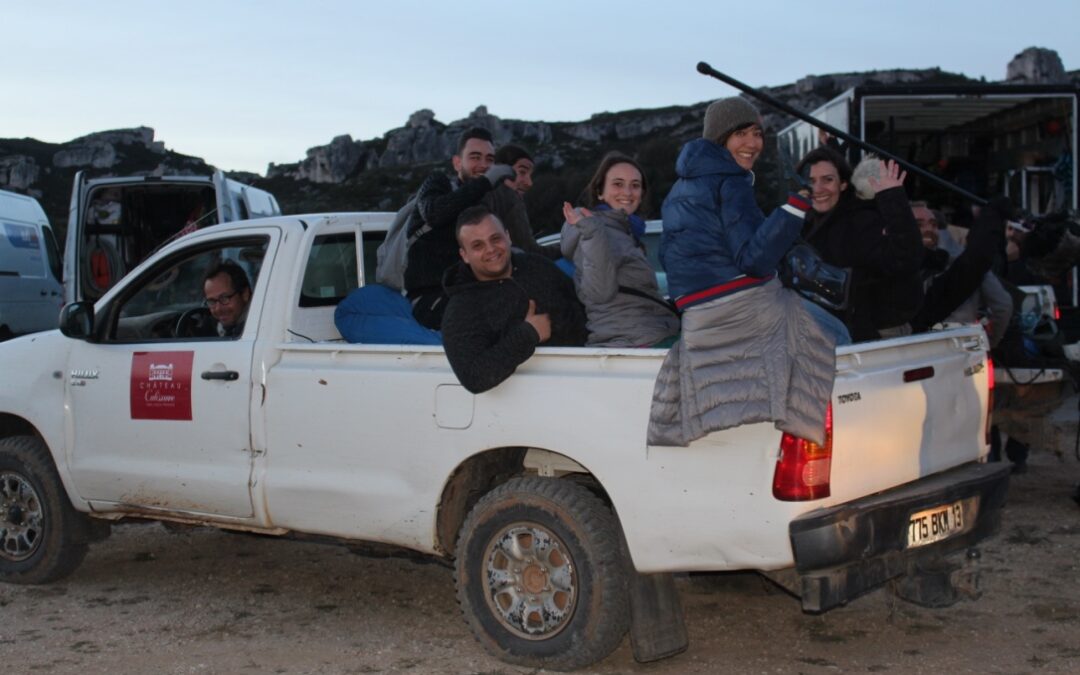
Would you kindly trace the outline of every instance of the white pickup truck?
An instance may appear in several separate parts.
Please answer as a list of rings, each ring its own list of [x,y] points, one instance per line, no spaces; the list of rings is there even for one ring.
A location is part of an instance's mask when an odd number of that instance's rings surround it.
[[[601,660],[651,618],[634,585],[648,575],[711,570],[759,570],[798,596],[805,611],[824,611],[894,579],[915,579],[925,563],[965,550],[998,529],[1010,465],[986,463],[992,375],[983,330],[968,328],[840,348],[832,404],[831,443],[821,448],[784,435],[767,422],[716,432],[684,448],[646,445],[651,396],[663,349],[540,348],[511,378],[489,392],[474,396],[458,384],[441,347],[343,343],[333,323],[335,303],[373,274],[371,237],[382,237],[386,219],[361,213],[266,218],[203,229],[169,244],[141,264],[93,305],[78,301],[63,308],[59,330],[18,338],[0,346],[0,581],[46,583],[72,572],[113,520],[147,518],[267,534],[387,544],[454,560],[459,603],[480,644],[506,661],[565,670]],[[219,259],[237,260],[250,276],[255,291],[239,338],[193,337],[189,327],[203,318],[202,271]]]

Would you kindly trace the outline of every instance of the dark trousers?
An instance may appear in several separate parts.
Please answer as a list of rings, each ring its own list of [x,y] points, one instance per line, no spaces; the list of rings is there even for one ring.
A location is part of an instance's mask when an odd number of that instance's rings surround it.
[[[1006,458],[1022,470],[1026,467],[1029,451],[1029,446],[1010,436],[1006,441],[1004,449]],[[996,425],[991,427],[991,442],[990,461],[1002,461],[1001,435]]]
[[[447,304],[447,297],[442,290],[438,289],[419,294],[414,297],[410,298],[414,318],[423,326],[435,330],[440,330],[444,311]]]

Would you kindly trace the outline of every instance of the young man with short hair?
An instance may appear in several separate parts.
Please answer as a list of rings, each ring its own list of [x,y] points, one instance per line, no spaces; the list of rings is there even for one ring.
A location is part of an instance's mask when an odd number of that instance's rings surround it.
[[[510,166],[514,172],[514,177],[493,189],[481,202],[497,215],[509,233],[515,247],[524,251],[541,255],[552,260],[557,260],[562,257],[559,245],[542,246],[537,243],[523,199],[525,194],[532,186],[533,158],[524,147],[513,144],[507,144],[498,148],[495,154],[495,164]]]
[[[572,282],[549,260],[539,255],[511,251],[511,240],[501,221],[485,207],[477,206],[461,212],[456,229],[460,262],[445,273],[444,287],[449,298],[442,324],[443,342],[450,365],[464,387],[472,393],[481,393],[493,388],[508,378],[519,365],[531,357],[538,345],[567,346],[583,345],[587,337],[584,309],[578,300]]]
[[[522,198],[532,187],[532,175],[534,168],[534,160],[526,149],[516,144],[507,144],[500,147],[495,154],[495,163],[509,165],[514,171],[514,178],[504,184],[514,189]]]
[[[514,175],[513,169],[506,165],[495,164],[493,139],[489,131],[481,128],[472,128],[463,133],[452,161],[455,175],[449,176],[442,172],[435,172],[425,180],[418,191],[416,210],[409,225],[410,236],[426,226],[429,230],[409,246],[404,281],[406,295],[412,304],[414,317],[425,327],[439,330],[446,302],[441,283],[444,271],[457,260],[457,245],[454,238],[454,227],[458,215],[467,208],[478,204],[492,190]]]

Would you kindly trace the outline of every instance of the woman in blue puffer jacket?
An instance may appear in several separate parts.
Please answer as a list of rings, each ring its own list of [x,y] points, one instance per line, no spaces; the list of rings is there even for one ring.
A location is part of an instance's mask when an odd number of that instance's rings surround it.
[[[706,111],[703,137],[685,144],[675,165],[679,177],[662,206],[664,226],[660,251],[672,298],[682,311],[682,337],[669,353],[657,379],[649,428],[649,443],[682,446],[712,431],[753,422],[773,421],[779,429],[816,443],[824,443],[826,411],[831,395],[835,364],[835,345],[851,343],[846,329],[837,318],[781,285],[775,274],[781,259],[800,234],[809,204],[805,197],[795,194],[766,218],[755,202],[752,167],[764,148],[760,113],[746,100],[736,97],[713,102]]]

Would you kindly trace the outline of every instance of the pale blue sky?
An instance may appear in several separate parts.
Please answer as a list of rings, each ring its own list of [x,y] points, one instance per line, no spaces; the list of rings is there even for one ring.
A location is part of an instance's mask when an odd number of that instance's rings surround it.
[[[338,0],[186,0],[182,2],[41,0],[3,3],[4,68],[0,72],[0,137],[31,137],[59,143],[93,131],[142,125],[151,126],[170,149],[201,157],[222,169],[264,172],[269,162],[296,162],[310,146],[323,145],[341,133],[368,140],[404,124],[411,112],[429,107],[443,123],[459,119],[481,104],[500,117],[552,121],[580,120],[598,112],[693,103],[736,93],[732,88],[695,73],[700,60],[753,86],[785,84],[809,74],[877,69],[934,67],[990,80],[1003,80],[1008,60],[1030,45],[1057,49],[1067,69],[1080,69],[1080,4],[1077,0],[1009,1],[800,2],[635,1],[609,2],[419,2],[367,3]]]

